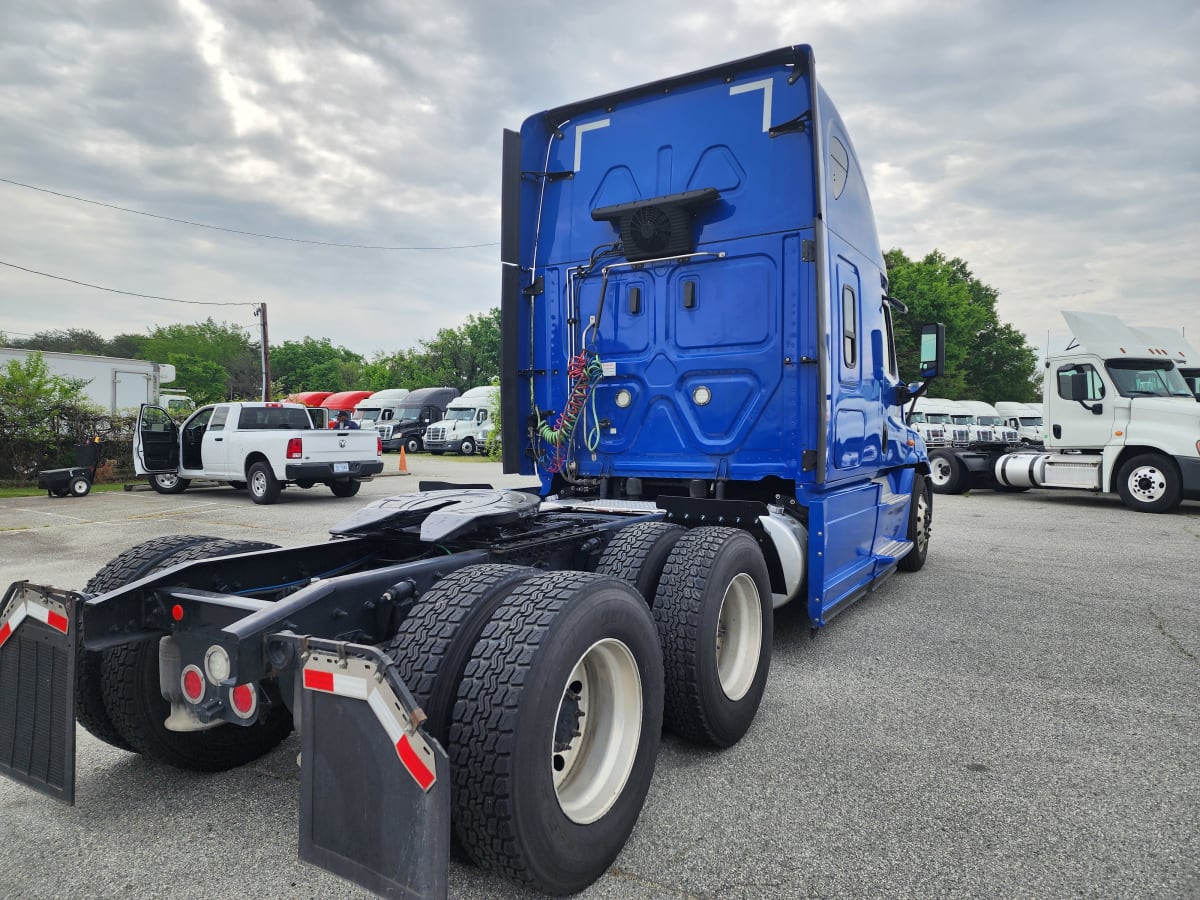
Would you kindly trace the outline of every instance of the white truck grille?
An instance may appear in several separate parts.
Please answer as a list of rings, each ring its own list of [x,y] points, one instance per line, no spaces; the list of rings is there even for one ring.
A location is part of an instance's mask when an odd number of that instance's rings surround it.
[[[445,440],[446,436],[446,430],[444,426],[430,426],[425,435],[425,440],[432,442],[441,442]]]

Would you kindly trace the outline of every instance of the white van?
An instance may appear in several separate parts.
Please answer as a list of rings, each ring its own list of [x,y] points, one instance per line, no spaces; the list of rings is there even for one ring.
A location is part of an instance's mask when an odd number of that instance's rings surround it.
[[[425,434],[423,447],[435,456],[449,451],[472,455],[485,446],[495,427],[492,409],[498,405],[499,386],[482,386],[471,389],[449,402],[443,419],[430,425]]]

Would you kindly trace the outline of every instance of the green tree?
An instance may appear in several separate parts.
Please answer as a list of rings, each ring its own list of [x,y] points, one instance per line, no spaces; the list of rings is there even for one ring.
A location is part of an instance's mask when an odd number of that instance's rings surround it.
[[[1019,331],[1000,321],[996,309],[998,291],[975,278],[965,262],[958,258],[948,259],[936,249],[920,261],[910,260],[900,249],[892,249],[885,256],[889,281],[889,293],[909,306],[909,315],[894,318],[897,355],[902,377],[914,378],[919,364],[919,329],[922,324],[941,321],[946,327],[946,374],[936,382],[935,394],[951,399],[1011,400],[1022,401],[1036,398],[1036,354]]]
[[[157,326],[150,331],[142,347],[142,358],[159,361],[171,361],[177,368],[176,382],[170,385],[184,390],[195,398],[209,391],[207,383],[194,386],[179,374],[180,370],[211,373],[211,369],[200,364],[206,361],[220,367],[225,373],[225,385],[221,395],[223,399],[254,399],[261,395],[261,362],[259,345],[252,341],[247,330],[242,326],[215,322],[210,318],[201,323]]]
[[[83,440],[77,426],[86,416],[83,388],[87,380],[61,377],[51,373],[40,352],[33,352],[23,360],[9,360],[0,370],[0,477],[27,478],[69,447]]]
[[[341,346],[335,347],[328,338],[315,339],[306,336],[302,342],[288,341],[271,349],[271,368],[273,383],[283,395],[306,391],[341,391],[358,389],[363,382],[363,357]]]
[[[79,329],[73,328],[37,332],[30,338],[15,343],[10,346],[47,352],[80,353],[98,355],[112,355],[107,340],[91,329]]]

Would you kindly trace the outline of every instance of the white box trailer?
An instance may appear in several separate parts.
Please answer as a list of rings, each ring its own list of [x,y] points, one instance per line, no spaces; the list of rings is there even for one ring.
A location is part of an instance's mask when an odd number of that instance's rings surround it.
[[[102,408],[111,415],[121,412],[136,412],[143,403],[159,404],[162,385],[175,381],[175,366],[144,360],[11,348],[0,348],[0,365],[5,365],[10,361],[24,362],[33,354],[40,353],[50,372],[55,376],[86,380],[82,393],[88,402]],[[180,394],[170,394],[170,400],[191,405],[190,399]]]

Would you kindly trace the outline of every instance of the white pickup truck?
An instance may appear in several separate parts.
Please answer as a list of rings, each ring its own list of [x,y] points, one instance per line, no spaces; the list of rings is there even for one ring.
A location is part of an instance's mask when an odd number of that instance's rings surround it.
[[[136,474],[149,476],[150,485],[159,493],[180,493],[195,479],[216,480],[248,491],[255,504],[274,503],[286,483],[308,489],[318,483],[326,484],[338,498],[357,495],[361,482],[383,471],[382,446],[376,430],[328,430],[315,427],[305,406],[290,403],[232,402],[201,407],[180,426],[161,407],[142,405],[132,446]]]

